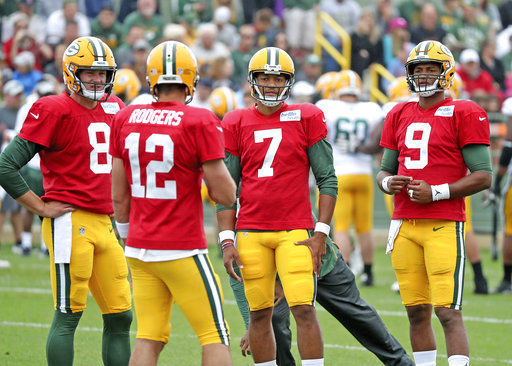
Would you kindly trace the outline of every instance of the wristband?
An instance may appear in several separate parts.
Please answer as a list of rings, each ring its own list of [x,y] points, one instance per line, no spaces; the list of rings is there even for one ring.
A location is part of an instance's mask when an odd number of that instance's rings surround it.
[[[221,243],[221,247],[223,251],[226,247],[234,246],[234,241],[229,239],[226,239],[225,241]]]
[[[219,233],[219,242],[222,243],[223,241],[228,239],[234,242],[235,238],[235,234],[233,230],[224,230]]]
[[[390,190],[388,186],[388,183],[392,176],[386,176],[381,182],[382,189],[389,194]]]
[[[116,222],[116,227],[119,235],[121,239],[126,239],[128,234],[129,228],[129,222],[124,223]]]
[[[317,222],[315,226],[314,232],[320,232],[328,236],[330,232],[330,226],[326,224],[321,222]]]
[[[450,197],[450,191],[448,183],[444,183],[446,184],[437,185],[433,185],[431,186],[432,194],[432,200],[435,201],[443,200],[451,198]]]

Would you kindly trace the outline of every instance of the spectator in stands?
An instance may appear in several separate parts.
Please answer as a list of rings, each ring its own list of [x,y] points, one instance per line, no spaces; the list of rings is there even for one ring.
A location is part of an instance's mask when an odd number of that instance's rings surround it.
[[[446,31],[439,25],[438,20],[438,13],[436,7],[431,3],[427,2],[422,6],[421,11],[420,24],[417,26],[412,28],[411,33],[411,42],[417,44],[424,40],[434,40],[442,42],[446,35]]]
[[[227,87],[231,89],[233,88],[232,76],[234,71],[234,67],[233,60],[229,57],[220,57],[213,60],[208,70],[208,76],[212,81],[212,89],[216,89],[222,87]]]
[[[66,23],[73,20],[78,24],[78,36],[89,36],[91,33],[89,19],[83,14],[78,11],[78,7],[77,0],[63,0],[62,8],[53,12],[48,18],[47,23],[47,42],[51,45],[56,45],[62,40],[62,36],[65,32]]]
[[[254,17],[257,12],[262,9],[267,9],[267,8],[271,10],[275,8],[276,0],[241,0],[243,9],[244,19],[245,19],[244,23],[249,24],[254,21]]]
[[[193,1],[184,1],[180,6],[180,13],[183,17],[187,17],[194,20],[197,23],[208,22],[212,20],[212,1],[208,0],[197,0]]]
[[[283,0],[284,5],[285,7],[284,12],[285,30],[291,47],[294,51],[294,53],[299,52],[301,56],[303,56],[312,51],[315,41],[315,34],[314,30],[316,26],[316,18],[319,0]]]
[[[272,45],[274,41],[275,36],[279,30],[273,25],[274,12],[269,8],[262,8],[255,13],[253,26],[256,31],[256,47],[260,48]]]
[[[420,20],[422,7],[425,2],[424,0],[401,0],[398,5],[398,9],[400,16],[407,20],[408,23],[415,26],[420,24]]]
[[[227,7],[230,11],[230,16],[229,23],[237,26],[237,27],[243,24],[243,8],[241,0],[213,0],[213,6],[212,4],[213,11],[222,6]]]
[[[190,105],[196,107],[209,109],[210,107],[209,98],[212,91],[213,81],[208,78],[200,78],[200,79],[197,85],[196,90],[194,97],[190,103]]]
[[[2,45],[2,49],[5,55],[7,65],[12,69],[14,69],[13,59],[18,54],[25,51],[28,51],[34,54],[36,61],[35,68],[38,70],[42,70],[42,64],[47,61],[51,60],[53,53],[50,47],[46,44],[42,42],[38,42],[31,32],[28,30],[29,26],[28,22],[29,18],[23,13],[19,13],[18,16],[13,19],[14,31],[14,35]]]
[[[454,23],[462,18],[462,11],[460,3],[460,0],[444,0],[442,9],[440,11],[440,19],[441,25],[445,30],[448,29],[454,25]]]
[[[321,0],[319,6],[321,11],[325,12],[331,16],[348,34],[352,33],[356,29],[361,13],[361,6],[354,0]],[[323,32],[330,40],[338,40],[339,45],[339,38],[337,33],[330,27],[323,28]]]
[[[491,75],[495,83],[494,87],[498,90],[505,90],[505,70],[503,65],[500,59],[496,58],[496,42],[494,38],[488,38],[484,43],[481,50],[481,54],[480,67]]]
[[[214,59],[221,57],[230,57],[230,52],[226,45],[219,41],[217,38],[218,31],[214,23],[203,23],[198,28],[198,37],[191,46],[192,51],[197,58],[199,66],[200,73],[202,76],[206,72],[208,67]]]
[[[503,29],[507,28],[510,25],[512,25],[512,0],[506,0],[500,4],[498,8]]]
[[[109,3],[105,3],[98,14],[91,23],[91,31],[93,35],[101,39],[114,51],[120,45],[123,35],[123,28],[121,23],[116,20],[116,16],[113,5]]]
[[[9,16],[6,20],[2,30],[2,40],[5,42],[14,35],[14,21],[18,18],[20,14],[24,14],[27,18],[28,24],[28,29],[38,42],[44,42],[46,35],[46,21],[43,17],[38,14],[34,13],[34,7],[37,0],[17,0],[18,11],[15,12]]]
[[[222,6],[215,9],[213,16],[213,22],[216,26],[218,32],[217,39],[223,43],[231,50],[235,49],[236,45],[239,44],[240,38],[238,31],[234,25],[229,22],[231,15],[231,11],[227,6]]]
[[[131,68],[134,70],[141,84],[141,88],[140,93],[150,93],[149,85],[146,80],[147,72],[147,58],[151,49],[150,44],[144,39],[140,39],[135,42],[133,49],[133,64]]]
[[[125,34],[128,34],[133,25],[137,24],[142,27],[146,41],[152,46],[156,46],[156,41],[162,38],[162,33],[164,25],[164,21],[160,14],[156,14],[157,5],[156,0],[137,0],[137,10],[129,14],[123,22],[124,30]]]
[[[63,56],[68,44],[60,43],[55,48],[54,53],[54,57],[53,62],[47,64],[44,68],[44,73],[53,75],[59,83],[63,83],[63,77],[62,60]]]
[[[456,57],[460,51],[470,48],[476,50],[480,49],[490,29],[489,24],[485,24],[480,21],[478,17],[478,5],[475,0],[464,0],[462,8],[463,9],[462,18],[456,19],[452,25],[447,30],[447,34],[444,41],[445,44],[452,52]]]
[[[41,71],[34,69],[35,63],[35,58],[33,54],[29,51],[25,51],[18,54],[14,59],[14,63],[15,69],[12,76],[13,80],[17,80],[21,84],[23,85],[24,91],[25,96],[28,96],[32,91],[37,82],[41,81],[42,75]]]
[[[389,24],[393,19],[399,17],[398,12],[396,8],[392,4],[391,0],[379,0],[377,4],[377,12],[376,19],[378,26],[380,32],[383,33],[389,28]]]
[[[244,24],[239,28],[240,39],[240,43],[237,49],[233,50],[231,54],[234,64],[233,81],[235,90],[239,88],[243,81],[247,80],[247,66],[251,58],[257,50],[255,47],[255,40],[256,32],[252,24]]]
[[[477,52],[473,49],[465,49],[460,56],[460,65],[457,71],[463,82],[463,87],[465,92],[470,95],[477,89],[481,89],[490,92],[496,91],[493,85],[494,80],[491,75],[486,71],[481,69],[480,64],[480,58]]]
[[[493,35],[502,29],[502,25],[499,11],[497,5],[488,0],[478,0],[479,6],[479,10],[480,16],[486,17],[490,24],[491,28],[493,31]]]
[[[129,68],[133,61],[133,47],[136,41],[141,39],[145,39],[144,33],[144,29],[139,25],[134,24],[129,30],[127,34],[123,43],[116,49],[115,56],[116,62],[119,68]]]
[[[383,37],[383,61],[386,68],[389,68],[400,61],[403,58],[404,48],[410,48],[410,35],[407,29],[408,23],[403,17],[395,18],[390,22],[388,32]],[[400,76],[399,74],[394,76]]]
[[[79,27],[78,23],[74,20],[70,20],[66,22],[63,38],[62,36],[62,38],[60,43],[63,43],[67,45],[71,44],[75,39],[79,37]]]
[[[500,59],[504,67],[506,79],[511,78],[511,82],[512,80],[512,52],[506,52]],[[512,51],[512,32],[511,34],[508,38],[510,46],[509,46]]]
[[[190,41],[187,36],[187,32],[184,26],[180,24],[169,23],[171,24],[166,24],[163,31],[163,37],[162,41],[168,41],[172,40],[180,42],[188,45]]]
[[[322,73],[322,60],[315,54],[311,53],[305,57],[304,62],[302,69],[297,73],[296,78],[297,82],[304,81],[314,85]],[[297,89],[296,88],[292,89],[292,95],[293,91]]]
[[[352,47],[351,56],[351,69],[357,73],[361,77],[363,77],[363,72],[373,63],[382,63],[381,54],[382,47],[381,34],[379,27],[376,24],[375,14],[371,8],[364,8],[361,13],[356,30],[351,35],[351,43]],[[314,84],[315,82],[309,81]]]

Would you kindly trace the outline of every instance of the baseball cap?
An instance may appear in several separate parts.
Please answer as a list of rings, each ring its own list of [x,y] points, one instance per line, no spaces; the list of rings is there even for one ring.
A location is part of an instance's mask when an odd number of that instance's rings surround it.
[[[134,44],[133,48],[135,51],[140,50],[149,50],[150,46],[148,42],[144,39],[138,39]]]
[[[400,28],[404,29],[407,28],[408,24],[406,20],[402,17],[395,17],[397,18],[393,18],[389,23],[389,28],[388,26],[389,31],[393,30],[394,29]]]
[[[472,49],[465,49],[460,55],[460,63],[465,63],[474,62],[479,63],[480,59],[478,54],[476,50]]]
[[[321,59],[315,54],[310,54],[308,55],[307,55],[304,62],[309,65],[321,65]]]
[[[293,96],[311,96],[315,94],[315,87],[311,84],[305,81],[300,81],[294,84],[291,92]]]
[[[10,80],[4,85],[3,90],[3,94],[6,95],[16,96],[17,95],[24,92],[24,89],[22,85],[19,81],[15,80]]]
[[[229,8],[225,6],[221,6],[216,9],[213,16],[213,21],[218,24],[226,24],[229,20],[231,16],[231,12]]]

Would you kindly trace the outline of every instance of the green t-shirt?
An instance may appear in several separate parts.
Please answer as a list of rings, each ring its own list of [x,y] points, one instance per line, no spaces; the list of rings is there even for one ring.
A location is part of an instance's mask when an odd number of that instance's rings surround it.
[[[101,39],[114,51],[121,43],[123,36],[123,27],[120,22],[115,21],[109,29],[103,28],[96,17],[91,23],[91,34]]]
[[[164,25],[164,22],[162,18],[159,14],[154,14],[152,18],[148,19],[143,18],[139,12],[136,11],[129,14],[126,18],[124,22],[123,29],[125,36],[128,34],[132,26],[136,25],[141,26],[144,30],[145,36],[147,41],[153,46],[155,46],[157,41],[161,39]]]

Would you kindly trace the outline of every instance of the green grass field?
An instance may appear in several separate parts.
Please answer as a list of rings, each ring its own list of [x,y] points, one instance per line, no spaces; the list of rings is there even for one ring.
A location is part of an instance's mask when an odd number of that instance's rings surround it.
[[[11,261],[11,268],[0,270],[0,365],[45,365],[45,342],[53,314],[50,287],[48,259],[42,259],[36,254],[28,258],[17,256],[11,253],[10,246],[3,245],[0,249],[0,258]],[[471,268],[467,263],[465,283],[464,313],[471,346],[471,365],[512,365],[512,295],[477,296],[472,294],[473,285]],[[390,286],[394,279],[389,257],[384,255],[384,247],[376,250],[375,264],[376,286],[372,288],[361,288],[362,296],[377,309],[390,330],[411,355],[408,333],[408,322],[399,296],[391,292]],[[363,348],[353,337],[322,308],[317,307],[324,338],[326,365],[366,366],[380,364],[377,358]],[[159,365],[200,365],[200,345],[177,305],[171,317],[172,330],[170,341],[161,354]],[[101,315],[91,296],[75,337],[75,365],[101,365]],[[216,248],[212,247],[210,255],[216,270],[222,279],[225,301],[224,310],[231,329],[232,344],[231,352],[235,365],[252,365],[252,359],[242,357],[238,345],[244,328],[221,261]],[[501,262],[491,262],[488,250],[484,250],[482,254],[484,271],[489,280],[491,289],[496,286],[502,275]],[[438,347],[438,365],[447,365],[444,339],[439,323],[435,319],[434,324]],[[132,326],[132,344],[135,337],[136,320]],[[294,344],[294,353],[300,366],[296,344]]]

